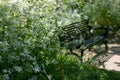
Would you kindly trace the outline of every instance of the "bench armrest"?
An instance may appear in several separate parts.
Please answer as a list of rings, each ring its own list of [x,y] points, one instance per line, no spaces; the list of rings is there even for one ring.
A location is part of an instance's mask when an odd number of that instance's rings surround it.
[[[104,35],[102,36],[107,37],[108,33],[108,28],[102,27],[98,27],[96,28],[92,28],[90,31],[92,35]]]

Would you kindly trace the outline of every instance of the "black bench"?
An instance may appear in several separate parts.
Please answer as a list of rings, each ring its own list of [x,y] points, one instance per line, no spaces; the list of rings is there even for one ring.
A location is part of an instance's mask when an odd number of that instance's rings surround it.
[[[103,44],[105,45],[105,49],[106,51],[108,50],[107,41],[108,29],[104,27],[99,27],[95,28],[90,26],[89,24],[88,26],[88,22],[87,20],[83,20],[83,21],[72,23],[71,24],[60,27],[61,28],[60,31],[59,39],[60,41],[60,46],[63,47],[64,47],[70,50],[70,52],[74,54],[73,51],[73,50],[78,49],[80,49],[81,56],[81,60],[83,55],[83,54],[86,49],[90,49],[89,50],[93,47],[92,46],[99,44]]]

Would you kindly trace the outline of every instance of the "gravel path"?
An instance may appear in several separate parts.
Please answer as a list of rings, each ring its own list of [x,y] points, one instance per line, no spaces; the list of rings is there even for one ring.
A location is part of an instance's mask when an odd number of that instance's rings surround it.
[[[106,57],[102,58],[101,56],[101,59],[102,61],[106,61],[104,64],[105,67],[104,68],[108,70],[113,70],[120,71],[120,44],[109,44],[109,50]],[[102,65],[101,68],[103,68]]]

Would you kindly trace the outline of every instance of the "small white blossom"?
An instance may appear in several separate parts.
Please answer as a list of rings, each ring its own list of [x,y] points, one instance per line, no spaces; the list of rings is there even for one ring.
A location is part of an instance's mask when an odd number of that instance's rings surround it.
[[[40,72],[40,68],[37,64],[34,68],[35,73]]]
[[[9,72],[5,69],[1,70],[5,73]]]
[[[14,68],[17,72],[21,72],[22,71],[22,67],[16,66]]]
[[[9,74],[5,74],[5,76],[4,74],[5,80],[9,80]]]

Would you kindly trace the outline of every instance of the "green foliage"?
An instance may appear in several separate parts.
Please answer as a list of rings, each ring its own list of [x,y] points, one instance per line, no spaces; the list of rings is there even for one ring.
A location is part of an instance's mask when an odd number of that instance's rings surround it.
[[[117,34],[120,29],[120,16],[119,11],[120,13],[120,8],[119,3],[120,5],[120,0],[89,0],[92,2],[86,2],[86,3],[83,8],[83,11],[84,15],[87,15],[89,19],[90,23],[91,24],[96,27],[97,26],[101,26],[105,27],[109,29],[109,36],[111,36],[111,35],[113,36],[108,39],[114,39],[109,41],[112,42],[110,41],[114,42],[118,42],[116,40],[116,38],[120,38],[119,37],[114,35],[118,35]]]
[[[52,10],[48,8],[47,10],[40,8],[42,9],[38,9],[38,6],[35,6],[33,5],[38,3],[29,3],[25,2],[15,3],[3,2],[5,3],[0,3],[0,13],[1,18],[0,25],[0,61],[0,75],[2,75],[6,78],[5,79],[15,80],[15,79],[19,80],[24,79],[28,79],[32,78],[36,79],[40,77],[44,79],[49,77],[46,71],[45,66],[47,61],[53,60],[56,56],[57,52],[59,53],[59,46],[57,40],[58,42],[56,35],[54,35],[52,31],[54,27],[54,22],[52,19],[50,20],[49,16],[44,17],[48,12],[46,11],[50,10],[48,11]],[[40,6],[44,6],[41,2]],[[39,13],[39,10],[41,10],[41,13]]]
[[[120,13],[120,6],[119,8],[120,1],[118,0],[92,0],[92,2],[85,3],[87,4],[83,7],[85,8],[83,9],[85,14],[88,15],[91,22],[92,23],[96,25],[107,26],[108,27],[119,28],[120,24],[119,22],[120,20],[120,16],[119,11]]]
[[[82,79],[83,80],[94,80],[91,78],[94,78],[98,80],[100,80],[96,78],[101,78],[101,76],[99,76],[104,74],[99,72],[99,70],[93,67],[88,67],[88,65],[81,65],[79,61],[75,57],[71,56],[65,56],[60,54],[60,49],[59,42],[56,30],[58,30],[58,26],[65,25],[72,22],[81,20],[81,16],[80,11],[81,13],[81,7],[78,6],[79,2],[76,0],[71,0],[71,2],[68,0],[26,0],[13,2],[10,0],[0,0],[0,80],[78,80]],[[93,72],[96,71],[96,73]],[[105,79],[100,79],[103,80]]]
[[[25,80],[29,79],[29,80],[33,79],[36,80],[40,78],[40,79],[45,80],[50,79],[48,80],[55,79],[59,79],[57,78],[63,79],[68,76],[69,70],[73,70],[73,74],[74,73],[75,73],[74,69],[76,68],[77,70],[77,64],[74,60],[72,61],[67,58],[59,58],[58,55],[60,50],[59,43],[57,35],[57,33],[55,33],[56,27],[57,26],[63,25],[71,22],[75,20],[80,20],[80,15],[76,12],[72,12],[72,11],[69,5],[65,5],[65,3],[60,0],[56,1],[46,0],[43,1],[39,0],[40,1],[32,0],[25,0],[21,2],[1,1],[0,6],[0,18],[1,16],[0,23],[0,72],[1,78],[9,80]],[[74,68],[72,69],[71,67],[74,66]],[[63,72],[64,73],[66,74],[64,76]],[[58,76],[61,75],[61,77]]]

